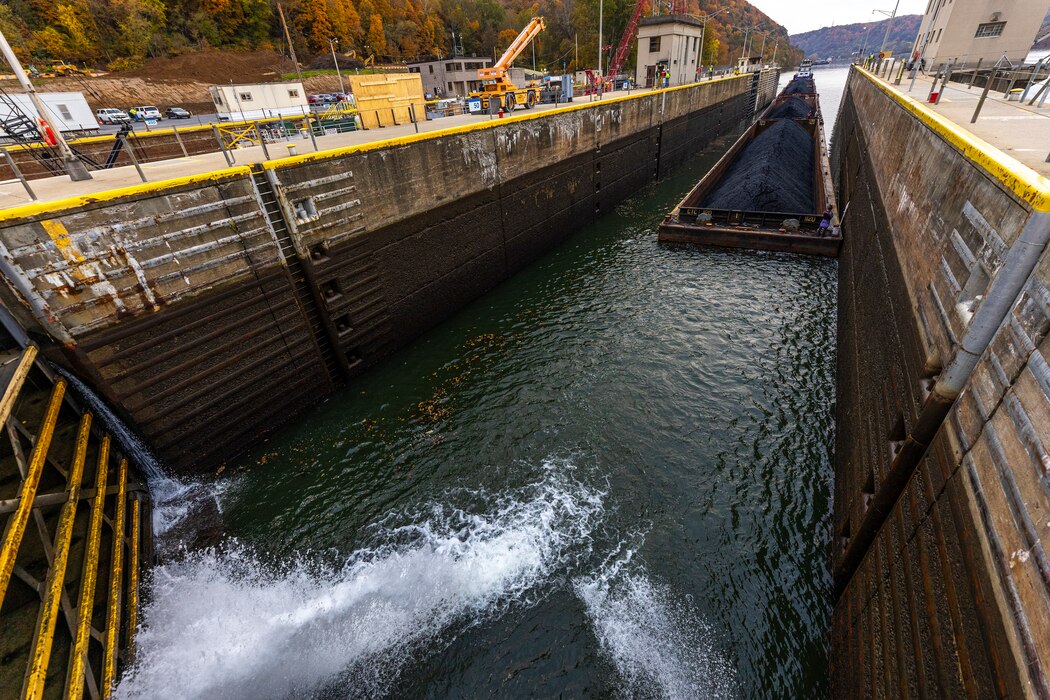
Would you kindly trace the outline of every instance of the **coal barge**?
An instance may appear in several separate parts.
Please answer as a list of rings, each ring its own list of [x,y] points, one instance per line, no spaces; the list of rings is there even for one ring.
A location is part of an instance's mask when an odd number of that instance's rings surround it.
[[[842,240],[818,98],[812,77],[805,70],[794,77],[773,102],[741,136],[718,162],[665,218],[659,228],[659,240],[665,242],[778,251],[837,257]]]

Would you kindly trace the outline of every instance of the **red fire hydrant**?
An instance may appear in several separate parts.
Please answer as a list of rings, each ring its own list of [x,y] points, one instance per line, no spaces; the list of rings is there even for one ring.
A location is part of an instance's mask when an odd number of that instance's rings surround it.
[[[504,116],[504,111],[502,107],[502,105],[498,111],[498,118],[503,118]]]

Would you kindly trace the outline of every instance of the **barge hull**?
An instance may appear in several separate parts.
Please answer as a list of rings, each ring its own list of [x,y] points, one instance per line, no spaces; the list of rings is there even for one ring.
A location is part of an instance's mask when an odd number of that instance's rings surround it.
[[[774,232],[712,227],[699,227],[679,224],[665,223],[660,226],[659,241],[667,243],[731,248],[756,249],[771,251],[837,257],[842,243],[841,237],[829,237],[809,236]]]

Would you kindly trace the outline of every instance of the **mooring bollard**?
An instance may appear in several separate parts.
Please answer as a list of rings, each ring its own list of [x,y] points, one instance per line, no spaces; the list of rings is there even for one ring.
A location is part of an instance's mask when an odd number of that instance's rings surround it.
[[[37,197],[29,185],[26,179],[7,150],[8,149],[0,149],[13,173],[18,178],[31,200],[36,201]]]
[[[176,140],[183,154],[183,157],[188,157],[188,153],[185,147],[180,134],[179,133],[178,128],[173,125],[172,130]]]
[[[220,149],[224,155],[228,165],[232,167],[234,163],[232,156],[227,149],[221,135],[218,127],[212,124],[212,129]]]
[[[125,136],[119,136],[123,146],[127,151],[132,162],[142,182],[147,182],[147,179],[136,157],[135,156],[131,146]]]
[[[971,89],[973,85],[979,71],[981,64],[984,61],[982,56],[978,61],[976,66],[973,71],[967,89]]]
[[[265,138],[259,126],[258,122],[254,122],[253,125],[261,146],[266,160],[270,160],[270,156],[266,142]]]
[[[952,73],[952,69],[953,68],[949,67],[942,82],[940,90],[937,94],[935,104],[939,104],[948,83],[950,79]]]
[[[988,77],[980,98],[971,119],[971,123],[975,123],[978,119],[981,110],[993,83],[998,71],[994,70]]]

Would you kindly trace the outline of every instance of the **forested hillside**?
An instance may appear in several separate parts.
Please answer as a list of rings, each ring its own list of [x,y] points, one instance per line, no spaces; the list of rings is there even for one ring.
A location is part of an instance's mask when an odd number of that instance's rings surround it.
[[[792,35],[791,41],[805,52],[808,57],[847,59],[854,53],[862,50],[866,53],[877,52],[882,44],[888,19],[880,21],[827,27],[804,33]],[[921,15],[903,15],[894,19],[886,49],[892,51],[896,55],[906,54],[912,48],[922,17]]]
[[[467,55],[492,55],[503,50],[531,16],[544,15],[548,29],[536,41],[538,66],[548,66],[553,70],[574,69],[578,46],[579,68],[596,64],[598,0],[281,0],[300,63],[323,63],[331,37],[338,40],[338,50],[351,63],[373,54],[379,64],[451,55],[455,41]],[[206,49],[246,50],[272,48],[286,53],[275,0],[0,0],[0,28],[24,60],[43,62],[60,59],[112,70],[135,68],[152,59]],[[788,49],[787,31],[744,0],[685,0],[688,13],[727,11],[709,22],[704,60],[708,63],[728,64],[741,53],[746,30],[755,28],[768,35],[763,47],[768,61],[778,41],[780,63],[797,62],[801,52]],[[604,0],[604,40],[607,53],[616,44],[634,7],[634,0]],[[763,37],[752,35],[755,55],[762,47]]]

